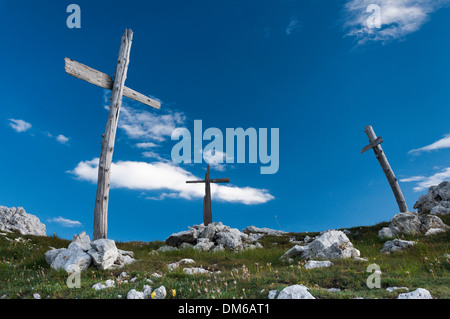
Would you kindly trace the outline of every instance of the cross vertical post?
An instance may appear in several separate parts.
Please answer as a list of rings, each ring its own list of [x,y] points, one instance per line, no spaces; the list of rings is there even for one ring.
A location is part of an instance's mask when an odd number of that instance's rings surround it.
[[[377,138],[372,126],[366,126],[365,131],[369,139],[370,144],[365,147],[360,151],[363,153],[371,148],[374,150],[375,155],[381,166],[387,178],[393,192],[399,208],[400,212],[403,213],[409,212],[403,195],[400,187],[392,169],[382,148],[380,144],[383,142],[381,137]]]
[[[125,30],[124,36],[122,36],[113,86],[112,90],[110,108],[106,127],[101,144],[101,152],[98,170],[98,179],[94,213],[94,225],[93,240],[107,237],[107,224],[110,182],[111,168],[117,127],[125,81],[126,80],[133,34],[132,30]]]
[[[186,181],[186,183],[205,183],[205,195],[203,201],[203,215],[204,225],[206,226],[212,222],[211,199],[211,195],[210,184],[213,183],[229,183],[230,179],[228,178],[210,179],[210,167],[211,166],[207,165],[207,172],[205,176],[205,180],[193,181]]]

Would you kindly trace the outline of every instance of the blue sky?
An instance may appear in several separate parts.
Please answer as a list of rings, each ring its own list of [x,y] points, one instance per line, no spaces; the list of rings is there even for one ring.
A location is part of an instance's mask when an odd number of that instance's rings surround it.
[[[364,127],[371,124],[384,141],[383,148],[397,176],[410,209],[429,186],[450,179],[450,89],[450,33],[448,1],[367,0],[327,1],[128,1],[125,7],[118,1],[6,1],[0,1],[0,23],[5,35],[0,56],[2,63],[0,122],[0,206],[23,206],[47,225],[47,233],[69,238],[83,230],[92,234],[96,171],[95,160],[100,154],[100,140],[105,128],[109,93],[105,90],[70,76],[64,72],[64,58],[68,57],[113,76],[122,33],[127,27],[135,31],[126,86],[162,101],[162,108],[157,110],[124,98],[116,141],[110,198],[108,237],[119,241],[138,240],[163,240],[172,233],[202,222],[202,189],[182,182],[185,178],[202,178],[207,164],[176,164],[171,161],[171,149],[177,143],[170,138],[173,129],[184,127],[192,131],[194,120],[203,120],[203,128],[280,128],[279,171],[271,175],[260,175],[260,164],[224,164],[213,166],[211,178],[230,177],[231,185],[213,190],[213,220],[241,229],[251,225],[298,232],[367,225],[390,219],[398,210],[393,194],[373,153],[358,153],[368,142]],[[81,7],[81,29],[68,29],[66,8],[73,2]],[[368,29],[366,8],[373,2],[381,7],[381,29]]]

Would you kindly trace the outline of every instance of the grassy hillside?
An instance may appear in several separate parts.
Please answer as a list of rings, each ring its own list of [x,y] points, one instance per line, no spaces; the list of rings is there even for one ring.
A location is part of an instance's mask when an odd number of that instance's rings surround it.
[[[260,240],[265,248],[238,252],[199,252],[192,250],[185,250],[155,254],[148,254],[163,245],[163,242],[140,242],[116,243],[119,249],[132,250],[139,261],[120,270],[108,271],[101,271],[91,267],[81,275],[81,288],[69,289],[66,284],[68,275],[63,271],[53,271],[45,261],[44,254],[51,247],[60,248],[68,246],[69,241],[54,237],[22,236],[18,234],[10,234],[0,237],[0,297],[15,298],[32,298],[34,293],[40,294],[41,298],[118,298],[119,294],[125,299],[129,290],[134,289],[141,291],[147,279],[151,279],[153,290],[163,284],[168,292],[168,298],[267,298],[269,290],[280,289],[293,284],[302,284],[310,288],[310,292],[317,298],[396,298],[401,291],[389,293],[385,288],[395,286],[405,286],[412,290],[420,287],[428,289],[434,298],[450,298],[449,255],[450,232],[431,237],[417,236],[405,236],[404,239],[417,241],[418,244],[398,254],[386,255],[379,252],[385,242],[377,237],[377,232],[388,223],[382,223],[374,226],[349,228],[352,233],[348,236],[356,248],[361,251],[361,256],[369,258],[369,262],[360,262],[352,260],[338,260],[333,267],[308,270],[304,268],[305,261],[297,260],[293,263],[283,262],[278,258],[293,245],[289,240],[293,236],[302,240],[307,233],[291,233],[281,237],[267,236]],[[180,268],[170,273],[166,266],[183,258],[191,258],[196,262],[193,266],[206,268],[219,273],[211,275],[185,275]],[[123,270],[138,280],[132,283],[116,284],[116,288],[110,288],[98,291],[91,288],[93,284],[110,279],[116,279]],[[367,265],[377,263],[381,269],[381,289],[369,289],[365,283],[370,273],[366,272]],[[329,292],[327,288],[340,288],[341,292]],[[444,222],[450,223],[449,217],[443,217]],[[161,277],[152,277],[153,273],[160,273]],[[172,296],[172,289],[177,293]],[[308,233],[310,237],[316,234]]]

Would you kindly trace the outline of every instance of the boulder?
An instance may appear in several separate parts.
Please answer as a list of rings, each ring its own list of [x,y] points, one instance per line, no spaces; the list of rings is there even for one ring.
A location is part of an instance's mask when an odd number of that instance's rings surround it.
[[[191,268],[185,268],[183,269],[183,273],[189,275],[204,274],[208,274],[213,273],[205,269],[197,267],[193,267]]]
[[[114,240],[106,239],[99,239],[91,243],[91,249],[87,252],[92,258],[93,263],[98,268],[102,270],[109,269],[115,262],[119,256],[119,253],[116,247]]]
[[[394,241],[386,241],[383,247],[380,251],[381,252],[388,254],[396,252],[401,252],[405,248],[413,246],[416,242],[397,239],[392,240]]]
[[[91,263],[91,257],[85,252],[81,249],[75,247],[70,249],[59,249],[57,254],[50,256],[46,256],[46,261],[47,259],[52,260],[50,265],[52,269],[59,270],[64,269],[67,273],[71,274],[71,273],[83,271],[87,269]]]
[[[417,290],[410,292],[406,293],[402,293],[398,295],[397,299],[433,299],[430,292],[427,290],[422,288],[418,288]]]
[[[197,242],[197,230],[193,228],[189,228],[191,229],[187,231],[183,231],[176,233],[175,233],[168,237],[165,241],[167,245],[175,247],[179,247],[182,243],[196,244]]]
[[[293,285],[285,288],[278,294],[277,299],[315,299],[313,295],[312,294],[308,292],[308,288],[302,285]]]
[[[429,235],[448,230],[450,227],[444,223],[439,217],[434,215],[414,212],[409,212],[405,213],[401,213],[397,214],[393,217],[392,223],[387,227],[382,228],[378,233],[378,236],[383,239],[388,238],[395,238],[398,234],[415,235],[421,235],[425,234],[429,231]],[[436,231],[432,229],[440,229]]]
[[[303,246],[297,245],[287,251],[281,258],[292,258],[299,255],[304,259],[316,258],[325,259],[356,258],[360,256],[359,250],[355,249],[347,236],[342,231],[330,230],[323,233],[307,245]]]
[[[429,187],[427,194],[421,196],[414,206],[414,209],[417,209],[419,213],[446,214],[450,213],[450,181],[445,181],[437,185]]]
[[[84,251],[87,251],[91,249],[91,244],[89,236],[87,235],[85,231],[84,231],[78,235],[75,234],[71,243],[68,248],[70,249],[71,248],[76,246]]]
[[[198,242],[194,247],[193,245],[193,249],[201,251],[208,251],[214,247],[214,242],[212,242],[207,238],[201,238],[197,240],[199,241]]]
[[[22,207],[16,207],[8,208],[0,205],[0,231],[8,231],[6,232],[16,231],[23,235],[27,235],[46,236],[46,228],[44,224],[40,222],[39,218],[34,215],[26,213]]]

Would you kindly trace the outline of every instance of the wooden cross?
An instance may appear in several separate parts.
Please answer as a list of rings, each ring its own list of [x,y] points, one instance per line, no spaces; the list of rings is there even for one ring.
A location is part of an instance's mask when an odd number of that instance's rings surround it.
[[[186,181],[186,183],[205,183],[205,194],[203,204],[203,215],[204,225],[206,226],[212,222],[211,202],[211,198],[210,183],[229,183],[230,179],[228,178],[210,179],[210,167],[211,166],[207,165],[207,172],[205,176],[205,180],[195,181]]]
[[[107,223],[110,182],[111,167],[118,121],[123,95],[127,97],[158,109],[162,106],[159,102],[124,86],[126,80],[133,34],[132,30],[126,30],[122,37],[114,79],[103,73],[70,59],[65,58],[65,70],[68,74],[106,89],[112,90],[110,108],[105,132],[102,136],[100,162],[99,160],[97,190],[94,214],[94,219],[93,240],[107,237]]]
[[[372,148],[374,151],[375,155],[379,162],[387,178],[393,192],[401,213],[409,212],[400,187],[394,174],[390,166],[386,156],[380,144],[384,141],[381,137],[377,137],[372,127],[373,126],[366,126],[365,132],[369,138],[369,144],[362,149],[360,153],[363,153]]]

